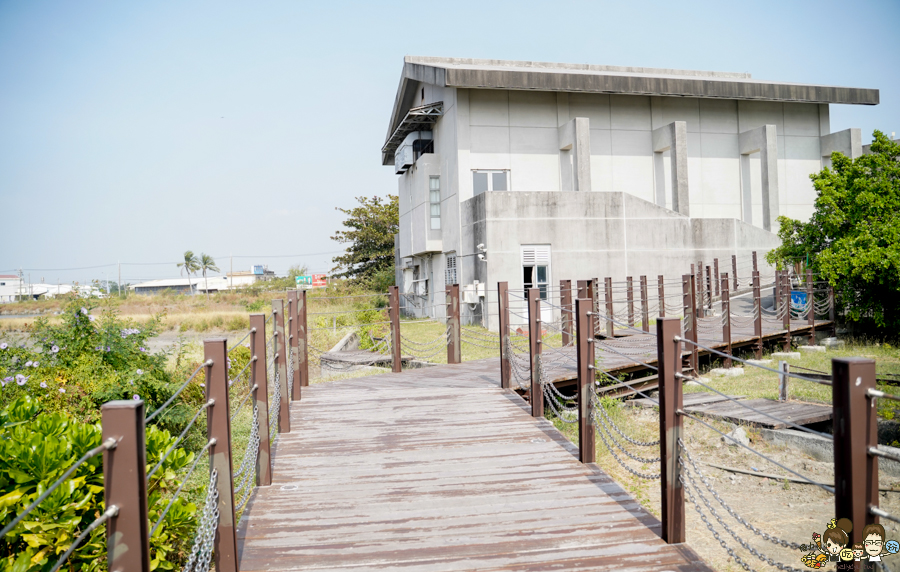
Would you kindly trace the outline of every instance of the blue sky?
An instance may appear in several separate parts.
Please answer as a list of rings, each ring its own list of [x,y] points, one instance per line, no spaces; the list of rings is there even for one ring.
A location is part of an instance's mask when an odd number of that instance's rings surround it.
[[[213,254],[224,271],[233,253],[235,270],[264,262],[280,273],[296,262],[324,272],[341,246],[329,240],[343,218],[334,207],[351,207],[355,196],[396,193],[396,176],[379,159],[404,54],[624,65],[750,72],[755,78],[881,89],[880,106],[832,106],[832,131],[859,126],[867,143],[874,129],[900,132],[900,2],[623,2],[286,2],[56,2],[0,0],[0,205],[3,231],[0,243],[0,273],[24,266],[36,283],[114,277],[120,260],[125,281],[178,275],[174,264],[186,249]]]

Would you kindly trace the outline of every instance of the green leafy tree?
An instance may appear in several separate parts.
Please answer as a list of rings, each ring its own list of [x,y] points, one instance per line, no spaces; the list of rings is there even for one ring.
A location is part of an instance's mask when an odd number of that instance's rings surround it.
[[[189,250],[184,253],[184,261],[177,264],[177,265],[181,270],[181,275],[187,274],[189,281],[190,291],[193,295],[193,291],[191,279],[191,275],[199,270],[200,270],[200,261],[196,255],[191,251]]]
[[[837,306],[845,310],[845,318],[852,322],[871,323],[884,332],[896,332],[900,326],[900,146],[876,130],[870,153],[852,160],[840,153],[832,153],[832,167],[811,176],[817,195],[814,214],[807,223],[779,216],[782,245],[767,255],[768,262],[782,266],[808,261],[809,265],[834,287]]]
[[[332,259],[337,265],[333,270],[335,277],[343,277],[362,284],[384,283],[386,273],[393,274],[394,258],[394,236],[399,230],[399,209],[398,196],[388,195],[386,200],[379,197],[357,197],[360,206],[349,209],[336,208],[347,216],[342,225],[347,229],[337,231],[332,240],[349,244],[345,254]],[[394,283],[392,276],[388,284]]]
[[[204,278],[207,300],[209,302],[209,295],[207,273],[210,271],[218,272],[220,269],[217,267],[213,258],[205,253],[201,253],[198,265],[201,272]]]

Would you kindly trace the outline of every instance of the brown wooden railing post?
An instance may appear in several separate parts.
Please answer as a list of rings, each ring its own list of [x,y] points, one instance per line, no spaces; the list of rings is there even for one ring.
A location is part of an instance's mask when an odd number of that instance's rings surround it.
[[[664,284],[664,275],[658,275],[658,292],[659,302],[658,317],[666,317],[666,304]]]
[[[309,345],[307,292],[306,290],[300,290],[297,299],[297,347],[296,345],[298,359],[296,368],[297,367],[299,374],[299,383],[300,387],[305,387],[309,386],[309,356],[308,358]],[[298,389],[296,399],[301,399],[301,391]]]
[[[508,353],[510,330],[509,295],[507,282],[498,282],[499,324],[500,360],[501,388],[510,388],[510,357]]]
[[[691,305],[690,309],[691,325],[690,335],[689,339],[695,342],[699,342],[699,321],[698,308],[696,304],[697,297],[696,292],[695,277],[691,276],[689,280],[690,296]],[[690,359],[691,367],[695,375],[699,376],[699,360],[698,349],[696,345],[692,345],[691,350]]]
[[[595,450],[595,435],[592,417],[594,382],[594,334],[592,301],[588,299],[576,299],[577,347],[577,380],[578,384],[579,432],[579,458],[582,463],[596,463]]]
[[[760,276],[758,271],[754,270],[752,274],[752,281],[754,304],[754,336],[756,340],[754,344],[756,359],[761,359],[763,349],[762,326],[761,294],[760,289]]]
[[[627,325],[633,328],[635,324],[634,299],[634,292],[633,277],[629,276],[626,278],[627,300],[628,321]]]
[[[574,325],[573,312],[572,292],[571,280],[560,280],[560,304],[561,310],[562,340],[562,345],[567,346],[572,343],[573,323]]]
[[[118,513],[107,521],[107,548],[108,570],[115,572],[149,572],[150,559],[146,469],[145,420],[144,402],[140,400],[106,402],[101,406],[102,426],[102,440],[116,439],[117,445],[103,453],[104,497],[106,507],[117,507]]]
[[[447,360],[448,364],[457,364],[461,363],[460,323],[459,288],[458,284],[446,285],[445,292],[445,296],[447,303],[447,324],[449,329],[447,351]]]
[[[691,284],[694,274],[682,275],[682,281],[683,299],[682,303],[683,309],[683,326],[684,336],[688,339],[692,339],[691,334],[693,319]],[[692,367],[691,363],[692,359],[689,355],[685,363],[687,368]]]
[[[389,286],[389,308],[391,339],[392,361],[392,372],[397,373],[402,371],[401,339],[399,313],[399,290],[397,286]]]
[[[272,300],[274,338],[273,348],[274,362],[273,366],[278,376],[276,382],[279,386],[280,396],[280,405],[278,413],[278,433],[287,433],[291,432],[290,415],[290,387],[287,377],[287,339],[285,335],[284,300]]]
[[[289,358],[291,361],[291,368],[293,375],[289,382],[291,393],[291,400],[301,400],[301,394],[300,376],[299,365],[299,340],[297,312],[297,290],[288,291],[287,316],[288,339],[290,346]]]
[[[694,292],[694,307],[697,317],[705,317],[705,304],[703,290],[703,262],[699,260],[693,282]]]
[[[878,508],[878,459],[868,451],[877,445],[877,408],[873,397],[868,396],[868,391],[876,388],[876,365],[874,360],[863,358],[837,358],[832,360],[832,375],[835,493],[835,515],[848,518],[853,522],[851,543],[864,541],[861,534],[864,525],[877,523],[876,517],[870,513],[869,506]]]
[[[715,296],[721,296],[720,283],[719,262],[718,258],[714,258],[714,267],[713,274],[715,286],[714,285],[715,291]]]
[[[705,289],[706,293],[705,308],[705,314],[707,315],[712,314],[713,288],[712,279],[711,268],[708,264],[706,267],[706,280]]]
[[[721,300],[723,319],[723,342],[725,346],[724,352],[730,356],[732,355],[732,342],[731,329],[730,306],[729,278],[727,273],[722,275],[721,284]],[[726,357],[723,364],[725,368],[732,368],[732,358]]]
[[[642,322],[642,330],[645,332],[649,332],[649,304],[647,286],[647,278],[645,274],[640,277],[640,287]]]
[[[757,251],[752,251],[752,271],[754,272],[758,272],[758,270]]]
[[[204,357],[209,364],[206,369],[206,386],[208,400],[213,403],[207,410],[207,436],[210,441],[215,441],[209,448],[210,471],[217,471],[216,486],[218,494],[218,520],[213,549],[216,572],[238,572],[236,530],[236,518],[234,505],[229,393],[227,359],[227,340],[223,339],[204,340]],[[282,384],[282,404],[288,404],[287,383]],[[281,325],[283,338],[283,318]]]
[[[612,281],[611,277],[607,277],[604,279],[605,293],[605,301],[607,318],[606,322],[607,338],[612,339],[615,337],[615,331],[613,319],[614,311],[612,285]]]
[[[828,288],[829,310],[829,319],[831,322],[832,337],[836,336],[836,310],[834,291],[833,287],[829,284]]]
[[[807,313],[807,319],[809,327],[809,332],[808,345],[812,346],[816,345],[815,324],[815,309],[814,290],[812,270],[808,268],[806,273],[807,289],[807,303],[810,305]]]
[[[256,466],[256,482],[258,486],[267,486],[272,484],[271,466],[269,421],[268,382],[265,329],[265,314],[250,314],[250,320],[251,332],[250,336],[251,356],[252,364],[250,368],[251,372],[251,387],[256,387],[254,398],[254,406],[257,410],[259,427],[259,453]]]
[[[785,330],[785,335],[783,351],[790,352],[792,340],[791,337],[791,295],[790,278],[786,271],[781,274],[781,309],[784,313],[783,320],[783,327]]]
[[[776,269],[774,272],[773,289],[772,293],[773,299],[773,309],[778,311],[781,301],[781,271]]]
[[[732,263],[733,287],[735,291],[739,290],[738,274],[737,269],[737,259],[736,255],[732,255]]]
[[[676,340],[680,334],[680,324],[678,318],[659,318],[657,322],[658,367],[661,471],[661,535],[663,540],[670,544],[684,543],[685,539],[685,512],[683,487],[678,477],[680,471],[678,465],[679,447],[678,443],[681,438],[683,417],[678,413],[683,409],[682,380],[676,375],[681,373],[681,342]]]
[[[541,330],[542,326],[540,315],[541,310],[540,297],[540,289],[531,287],[527,292],[527,297],[529,328],[529,339],[531,374],[530,398],[532,407],[532,416],[537,417],[543,417],[544,412],[543,399],[543,388],[541,382],[541,368],[540,364],[542,344],[541,338],[542,334]]]

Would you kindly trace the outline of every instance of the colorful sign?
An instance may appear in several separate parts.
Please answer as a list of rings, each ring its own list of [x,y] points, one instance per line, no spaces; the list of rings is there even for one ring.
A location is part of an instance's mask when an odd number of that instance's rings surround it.
[[[263,265],[254,265],[252,271],[254,275],[263,275],[265,274]]]
[[[326,274],[314,274],[310,276],[296,276],[295,280],[298,287],[313,288],[323,288],[327,286],[327,278]]]

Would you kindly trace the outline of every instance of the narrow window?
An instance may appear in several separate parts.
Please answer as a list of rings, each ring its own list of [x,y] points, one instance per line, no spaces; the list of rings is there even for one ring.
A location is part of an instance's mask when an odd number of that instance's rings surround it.
[[[526,290],[530,288],[539,288],[540,292],[540,297],[543,301],[548,299],[548,290],[550,279],[550,247],[545,245],[526,246],[522,245],[522,252],[523,280],[523,285]]]
[[[509,191],[509,170],[477,170],[473,172],[473,196],[477,196],[485,192],[492,191]]]
[[[431,176],[429,179],[430,205],[430,228],[433,230],[437,230],[441,228],[441,205],[440,180],[438,176]]]
[[[446,261],[445,272],[445,284],[448,285],[458,284],[457,271],[457,261],[456,252],[445,254]]]

